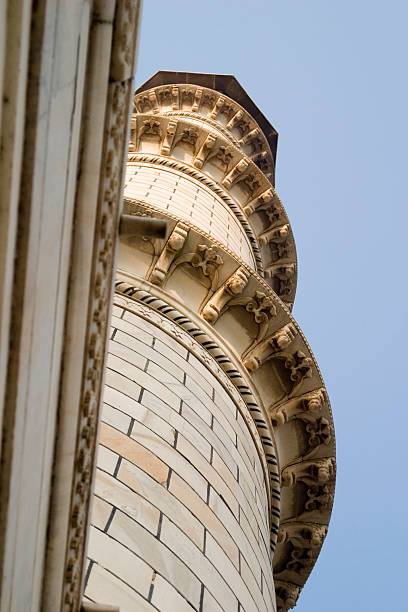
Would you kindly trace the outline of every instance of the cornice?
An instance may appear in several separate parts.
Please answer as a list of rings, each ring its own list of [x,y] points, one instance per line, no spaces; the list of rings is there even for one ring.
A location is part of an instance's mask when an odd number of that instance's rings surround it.
[[[226,95],[209,88],[188,84],[163,85],[156,87],[135,95],[134,108],[134,113],[164,114],[173,111],[189,112],[199,118],[209,119],[216,124],[216,129],[222,128],[228,140],[234,140],[241,149],[248,155],[257,155],[259,160],[259,167],[272,182],[274,181],[274,170],[275,162],[267,138],[253,116],[234,100]]]
[[[295,297],[297,274],[297,261],[295,244],[287,215],[280,200],[274,191],[272,186],[256,167],[255,171],[260,177],[260,186],[240,203],[236,193],[231,194],[230,176],[237,173],[235,169],[240,163],[247,164],[246,160],[239,154],[240,159],[232,170],[227,167],[221,184],[202,171],[194,167],[193,160],[191,165],[165,156],[134,152],[130,152],[128,166],[131,167],[132,163],[148,163],[167,167],[178,171],[202,183],[210,189],[228,205],[237,217],[248,236],[257,262],[258,271],[266,280],[280,297],[291,307]],[[255,243],[253,237],[253,228],[248,222],[248,218],[254,214],[262,221],[261,229],[257,231]],[[265,255],[261,258],[260,244],[264,254],[266,248],[269,253],[265,268]],[[253,162],[248,161],[248,166]]]
[[[267,415],[267,428],[253,415],[261,436],[273,426],[277,452],[277,463],[271,462],[279,472],[281,495],[279,532],[271,531],[271,544],[274,554],[274,571],[280,583],[289,585],[290,596],[304,584],[318,556],[330,517],[334,491],[335,467],[335,447],[331,409],[318,366],[299,327],[284,304],[265,281],[241,260],[212,239],[185,223],[172,219],[168,241],[152,241],[150,264],[146,259],[146,242],[134,241],[128,248],[144,251],[144,263],[138,262],[139,267],[127,271],[129,285],[118,285],[117,290],[135,295],[141,286],[154,297],[144,299],[145,303],[165,313],[181,310],[184,318],[191,319],[187,313],[194,313],[194,335],[206,334],[207,350],[216,337],[217,346],[224,346],[223,358],[239,361],[251,383],[247,386],[257,390],[262,413]],[[272,530],[277,528],[279,484],[271,478],[272,504]],[[178,289],[187,285],[191,288],[178,296]],[[299,530],[303,533],[301,544],[297,534]],[[156,214],[147,207],[147,214]],[[194,291],[191,282],[198,288]],[[167,217],[162,211],[159,216]],[[273,451],[273,445],[266,452]]]

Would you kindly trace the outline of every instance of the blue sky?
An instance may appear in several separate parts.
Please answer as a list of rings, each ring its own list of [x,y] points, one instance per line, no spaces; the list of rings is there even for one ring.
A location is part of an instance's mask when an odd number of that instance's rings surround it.
[[[301,612],[402,612],[408,608],[404,586],[407,573],[407,434],[408,416],[404,388],[406,372],[407,311],[406,244],[408,204],[406,187],[408,135],[407,35],[408,3],[400,1],[332,0],[207,1],[199,3],[182,1],[144,0],[137,81],[139,85],[159,69],[234,74],[279,133],[276,187],[290,218],[297,246],[299,265],[299,280],[294,312],[318,360],[331,398],[336,428],[338,477],[333,517],[324,548],[295,610]]]

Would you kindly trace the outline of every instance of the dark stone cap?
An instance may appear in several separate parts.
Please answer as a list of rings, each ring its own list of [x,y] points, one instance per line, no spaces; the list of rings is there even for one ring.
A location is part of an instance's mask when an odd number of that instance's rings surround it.
[[[212,89],[231,98],[244,108],[253,118],[256,121],[263,132],[269,144],[274,162],[276,164],[276,158],[278,133],[251,99],[235,77],[231,75],[224,75],[171,71],[159,71],[136,90],[137,94],[149,89],[163,85],[176,84],[182,83],[200,86]]]

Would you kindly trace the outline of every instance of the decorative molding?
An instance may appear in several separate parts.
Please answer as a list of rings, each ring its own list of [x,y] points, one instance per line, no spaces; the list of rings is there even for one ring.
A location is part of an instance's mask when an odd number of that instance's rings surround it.
[[[156,155],[140,153],[131,153],[129,156],[129,163],[148,163],[168,167],[176,170],[200,182],[213,191],[231,208],[243,227],[250,241],[256,260],[258,273],[266,279],[271,284],[278,295],[291,306],[293,302],[296,283],[296,275],[297,269],[296,258],[293,239],[288,237],[287,247],[291,243],[290,251],[292,254],[290,258],[290,263],[281,264],[273,263],[263,273],[261,258],[259,249],[256,245],[256,240],[248,223],[245,216],[237,203],[230,197],[225,192],[216,182],[195,168],[177,160]],[[271,254],[272,258],[276,263],[276,238],[272,238],[271,243]],[[282,215],[285,214],[282,208]],[[287,254],[285,251],[285,259]]]
[[[131,93],[132,78],[124,82],[110,83],[105,125],[105,145],[101,168],[97,221],[94,246],[93,265],[94,287],[90,296],[88,334],[78,422],[77,444],[75,451],[75,463],[70,510],[69,530],[67,536],[64,589],[61,611],[70,612],[79,608],[82,584],[82,574],[94,462],[94,457],[106,342],[111,298],[115,248],[119,222],[123,170],[129,101]],[[128,45],[128,39],[125,35],[123,43]],[[127,53],[124,48],[123,57]],[[133,37],[135,31],[132,25]],[[118,7],[125,3],[120,2]]]
[[[270,428],[256,399],[247,383],[225,352],[215,341],[213,337],[208,335],[204,330],[197,327],[197,323],[192,321],[186,316],[166,302],[146,291],[126,281],[118,280],[116,284],[116,292],[134,301],[147,305],[142,315],[151,320],[152,312],[160,313],[160,316],[167,318],[176,324],[202,346],[204,350],[212,357],[228,378],[232,387],[228,387],[230,390],[235,387],[248,409],[260,437],[269,475],[268,492],[270,502],[271,540],[271,550],[274,551],[276,546],[280,513],[280,477],[277,460],[274,449],[274,442],[270,435]],[[180,341],[180,336],[175,335]]]

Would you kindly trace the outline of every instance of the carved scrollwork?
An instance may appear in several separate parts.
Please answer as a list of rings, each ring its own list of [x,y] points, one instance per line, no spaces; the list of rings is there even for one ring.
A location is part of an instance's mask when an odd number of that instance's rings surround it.
[[[295,327],[291,324],[288,324],[267,339],[259,343],[247,353],[245,358],[245,352],[243,357],[244,361],[244,366],[251,372],[255,371],[268,360],[274,357],[281,356],[282,351],[288,347],[293,341],[297,334]],[[291,356],[285,357],[285,361],[291,358]]]
[[[248,282],[249,275],[245,268],[239,267],[234,273],[214,294],[207,302],[203,308],[201,313],[205,320],[211,323],[215,323],[221,312],[225,310],[229,302],[235,298],[233,297],[241,294]]]
[[[169,271],[169,269],[173,261],[184,245],[188,234],[189,229],[187,225],[179,221],[170,235],[168,240],[157,261],[154,266],[149,279],[154,284],[160,286],[162,285]]]
[[[218,269],[223,263],[222,257],[218,254],[217,249],[211,246],[201,244],[197,246],[195,253],[187,253],[179,256],[172,264],[169,270],[169,275],[180,265],[186,263],[190,264],[194,268],[199,269],[202,275],[210,280],[210,289],[214,291],[218,283]]]
[[[324,485],[333,481],[335,473],[335,466],[333,458],[325,458],[323,459],[319,459],[300,462],[286,467],[282,472],[281,482],[283,487],[293,487],[299,482],[312,486]]]

